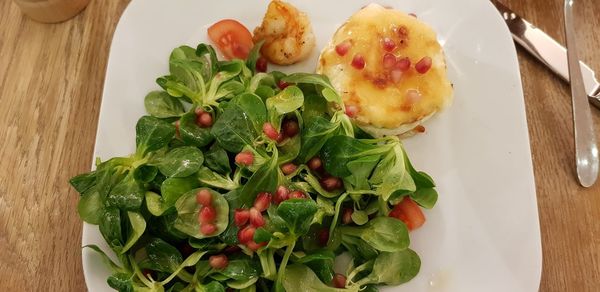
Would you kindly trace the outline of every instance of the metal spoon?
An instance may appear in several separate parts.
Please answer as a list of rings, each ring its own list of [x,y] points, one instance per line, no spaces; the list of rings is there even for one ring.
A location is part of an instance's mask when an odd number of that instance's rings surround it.
[[[572,107],[574,127],[575,149],[577,175],[580,183],[584,187],[589,187],[593,185],[598,177],[599,167],[599,156],[593,124],[592,117],[588,101],[588,97],[585,89],[580,67],[580,64],[577,52],[575,31],[573,23],[573,7],[575,0],[565,0],[564,8],[565,20],[565,31],[567,43],[567,50],[572,98]]]

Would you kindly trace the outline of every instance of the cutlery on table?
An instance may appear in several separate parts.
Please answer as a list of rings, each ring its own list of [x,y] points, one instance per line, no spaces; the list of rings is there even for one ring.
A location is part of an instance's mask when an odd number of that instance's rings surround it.
[[[556,74],[560,76],[565,81],[569,82],[569,68],[566,48],[559,43],[544,32],[533,25],[496,0],[490,0],[494,4],[501,14],[512,34],[513,38],[516,42],[544,64]],[[591,103],[600,109],[600,84],[596,78],[593,70],[583,62],[580,62],[581,72],[586,92]]]
[[[574,0],[565,0],[565,29],[568,46],[571,50],[568,50],[555,40],[496,0],[491,0],[501,14],[512,34],[514,40],[525,49],[563,79],[571,84],[575,143],[576,168],[579,181],[582,186],[587,187],[593,185],[598,176],[599,160],[595,134],[589,105],[586,99],[596,107],[600,109],[600,84],[596,78],[593,70],[578,59],[572,17],[572,11]]]

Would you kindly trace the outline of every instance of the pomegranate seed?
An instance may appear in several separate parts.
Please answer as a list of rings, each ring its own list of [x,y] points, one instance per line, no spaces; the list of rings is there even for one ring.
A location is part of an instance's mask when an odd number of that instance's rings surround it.
[[[240,227],[247,223],[248,220],[250,215],[249,210],[243,209],[236,209],[234,212],[234,221],[236,225],[236,226]]]
[[[273,202],[277,205],[286,200],[289,199],[289,193],[290,193],[289,189],[282,185],[278,187],[274,196],[273,197]]]
[[[364,68],[365,66],[365,61],[362,55],[358,54],[356,54],[353,58],[351,64],[354,68],[360,70]]]
[[[252,152],[248,151],[244,151],[239,153],[235,156],[235,162],[240,165],[247,166],[248,166],[252,165],[254,158],[254,156]]]
[[[296,136],[299,132],[299,125],[297,121],[289,119],[283,122],[282,129],[283,134],[288,137],[292,137]]]
[[[292,174],[292,173],[296,171],[297,167],[296,165],[290,162],[290,163],[283,164],[281,167],[282,172],[286,175]]]
[[[336,273],[333,278],[332,281],[332,286],[336,288],[345,288],[346,282],[346,278],[344,275],[337,273]]]
[[[277,140],[281,138],[279,133],[278,132],[273,126],[271,123],[267,122],[263,124],[263,131],[264,133],[269,139],[277,141]]]
[[[210,235],[214,233],[217,229],[215,225],[211,223],[202,223],[200,227],[200,232],[204,235]]]
[[[204,206],[210,206],[211,204],[212,196],[211,192],[205,189],[201,189],[196,195],[196,202],[201,205]]]
[[[180,120],[177,120],[174,125],[175,125],[176,132],[175,133],[176,137],[178,137],[179,139],[180,135]]]
[[[180,244],[178,249],[184,257],[186,257],[190,255],[194,252],[197,251],[187,242],[182,242],[184,243]]]
[[[242,250],[241,249],[239,246],[235,245],[233,246],[229,246],[227,247],[222,251],[226,254],[233,254],[238,252]]]
[[[349,208],[344,208],[343,211],[342,220],[343,224],[349,224],[352,222],[352,218],[351,218],[353,211],[353,209]]]
[[[423,57],[420,61],[415,64],[415,68],[417,72],[421,74],[425,74],[431,68],[432,64],[432,59],[429,57]]]
[[[307,197],[305,193],[299,190],[294,190],[296,191],[292,191],[289,195],[289,198],[292,199],[306,199]]]
[[[209,264],[212,268],[217,269],[222,269],[226,268],[228,264],[228,260],[227,256],[223,254],[218,254],[220,255],[214,255],[209,257]]]
[[[417,18],[417,15],[414,13],[409,13],[408,15],[413,17],[416,18]]]
[[[341,56],[343,56],[347,54],[347,53],[351,47],[351,42],[348,40],[346,40],[336,46],[335,49],[337,54]]]
[[[317,236],[318,242],[320,246],[326,246],[328,242],[329,238],[329,229],[325,228],[324,228],[320,230]]]
[[[251,226],[248,226],[243,229],[241,229],[238,233],[238,239],[240,243],[245,244],[248,242],[253,240],[253,237],[256,230],[257,229]]]
[[[382,42],[384,50],[389,52],[393,51],[396,46],[395,42],[391,39],[387,37],[386,37],[382,39]]]
[[[272,194],[268,192],[260,192],[257,196],[254,202],[254,208],[255,208],[260,212],[262,212],[268,209],[271,200]]]
[[[204,112],[197,116],[196,123],[199,126],[203,128],[207,128],[213,125],[213,119],[211,114],[206,112]]]
[[[250,213],[249,220],[250,224],[254,227],[257,228],[261,227],[265,225],[265,221],[262,214],[261,213],[258,209],[253,207],[253,208],[250,209]]]
[[[256,71],[261,72],[266,72],[267,70],[268,63],[266,59],[262,56],[257,59],[255,69],[256,67]]]
[[[248,248],[254,251],[258,250],[261,247],[267,245],[267,242],[257,243],[253,240],[250,241],[246,243],[246,245]]]
[[[390,74],[391,80],[395,83],[397,83],[401,81],[403,73],[403,71],[398,69],[395,69],[390,72]]]
[[[279,80],[277,84],[278,88],[282,90],[289,86],[290,84],[284,81],[280,80]]]
[[[338,189],[342,184],[341,179],[336,177],[330,176],[328,177],[323,178],[320,180],[320,184],[326,191],[330,191],[330,192]]]
[[[383,57],[383,68],[386,69],[390,69],[394,67],[397,61],[396,60],[396,56],[390,53],[386,53]]]
[[[404,72],[408,71],[410,69],[411,63],[410,59],[407,57],[405,57],[398,60],[397,61],[394,67],[396,69],[398,69]]]
[[[309,160],[307,164],[310,170],[317,171],[322,169],[322,160],[317,155]],[[348,111],[348,106],[346,106],[346,111]]]
[[[427,130],[426,129],[424,126],[420,125],[417,125],[419,126],[416,126],[413,130],[419,133],[423,133]]]
[[[356,117],[356,116],[358,112],[358,106],[354,105],[346,105],[345,108],[345,112],[348,117],[352,118]]]
[[[199,107],[195,109],[195,112],[196,116],[200,116],[202,113],[206,113],[205,112],[202,107]]]
[[[417,91],[412,89],[407,91],[406,96],[405,102],[412,105],[413,104],[417,102],[421,99],[421,94]]]
[[[199,213],[199,222],[202,223],[210,223],[214,222],[215,219],[217,214],[215,208],[209,205],[205,205],[207,206],[202,207]]]

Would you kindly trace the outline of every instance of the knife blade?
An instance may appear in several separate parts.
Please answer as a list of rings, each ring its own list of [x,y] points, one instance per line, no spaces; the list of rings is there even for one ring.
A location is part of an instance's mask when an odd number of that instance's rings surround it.
[[[564,80],[570,82],[566,48],[544,32],[533,25],[496,0],[491,0],[498,10],[505,21],[516,43],[517,43],[544,64]],[[587,65],[580,61],[580,65],[586,92],[591,103],[595,106],[600,109],[600,84],[595,76],[595,72]]]

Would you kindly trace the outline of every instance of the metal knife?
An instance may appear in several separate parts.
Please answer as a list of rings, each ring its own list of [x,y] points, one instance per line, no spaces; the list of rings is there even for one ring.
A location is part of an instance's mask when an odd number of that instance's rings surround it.
[[[569,82],[569,68],[567,58],[567,52],[564,46],[563,46],[544,32],[527,21],[496,0],[490,0],[496,7],[507,24],[515,41],[564,80]],[[598,108],[600,108],[600,84],[596,78],[593,70],[583,62],[580,62],[585,89],[591,103]]]

